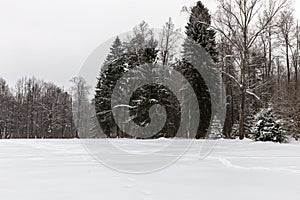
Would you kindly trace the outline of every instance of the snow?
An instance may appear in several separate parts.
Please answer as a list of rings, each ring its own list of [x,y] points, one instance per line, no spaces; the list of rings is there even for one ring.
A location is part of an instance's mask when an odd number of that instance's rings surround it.
[[[205,141],[195,141],[191,147],[181,159],[169,167],[154,173],[138,175],[119,173],[104,166],[95,160],[85,149],[81,140],[0,140],[0,192],[2,200],[67,200],[119,200],[123,199],[138,200],[180,200],[184,199],[191,200],[202,199],[217,200],[221,199],[240,200],[252,200],[256,199],[273,200],[280,200],[284,199],[293,200],[299,199],[300,192],[299,188],[300,182],[300,143],[295,142],[288,144],[258,143],[247,140],[243,141],[235,140],[219,140],[211,153],[205,159],[199,159],[199,152]],[[163,144],[170,142],[166,139],[143,141],[119,139],[117,143],[122,143],[138,152],[141,146],[148,147]],[[178,140],[175,144],[179,151],[189,141],[185,140]],[[134,162],[128,159],[128,165],[135,166]]]
[[[260,126],[263,122],[263,120],[259,120],[256,124],[258,126]]]

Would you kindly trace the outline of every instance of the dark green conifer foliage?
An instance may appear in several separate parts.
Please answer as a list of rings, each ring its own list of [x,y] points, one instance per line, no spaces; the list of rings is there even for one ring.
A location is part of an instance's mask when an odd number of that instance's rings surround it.
[[[201,1],[198,1],[196,5],[191,9],[191,14],[189,18],[189,21],[186,27],[186,32],[185,32],[189,39],[198,43],[209,53],[214,62],[218,62],[218,57],[216,39],[215,41],[216,34],[215,30],[211,28],[211,16],[208,9],[203,5]],[[184,52],[185,56],[192,56],[195,52],[189,48],[190,46],[189,42],[187,40],[184,45]],[[198,55],[193,55],[196,56]]]
[[[203,138],[207,136],[209,128],[209,123],[213,118],[212,113],[216,113],[216,111],[211,109],[215,108],[220,103],[214,100],[219,99],[217,90],[220,89],[219,80],[216,76],[216,70],[218,69],[211,64],[205,64],[202,58],[204,57],[211,57],[213,63],[218,62],[218,54],[216,48],[216,44],[215,37],[216,33],[211,27],[211,16],[208,9],[203,5],[201,1],[198,1],[196,5],[192,7],[191,12],[188,23],[186,27],[186,32],[187,38],[184,42],[183,47],[183,52],[184,62],[190,63],[184,66],[190,66],[185,70],[189,71],[193,68],[199,70],[201,74],[198,74],[198,78],[195,78],[195,73],[187,73],[185,76],[189,81],[191,85],[195,85],[194,89],[197,94],[206,96],[204,99],[198,99],[199,103],[199,107],[201,111],[201,119],[197,135],[197,138]],[[207,84],[207,80],[214,84],[214,86],[209,88]],[[203,77],[200,76],[205,76],[205,81],[203,81]],[[196,45],[200,46],[204,49],[202,49]]]
[[[119,37],[117,36],[115,40],[110,49],[110,52],[106,59],[105,64],[109,64],[109,63],[114,61],[115,60],[119,59],[124,53],[124,49],[121,41]]]

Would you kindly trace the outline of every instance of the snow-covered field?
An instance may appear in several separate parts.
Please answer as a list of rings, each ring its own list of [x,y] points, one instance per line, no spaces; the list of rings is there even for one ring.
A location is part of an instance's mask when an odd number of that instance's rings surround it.
[[[118,200],[124,199],[133,200],[197,200],[201,199],[210,200],[254,200],[258,199],[269,200],[300,200],[300,143],[283,144],[263,143],[256,143],[248,140],[244,141],[235,140],[231,141],[220,140],[208,157],[204,159],[199,159],[199,150],[204,141],[196,141],[189,150],[180,160],[169,167],[154,173],[138,175],[120,173],[104,166],[94,159],[85,149],[80,140],[0,140],[0,199],[5,200]],[[125,144],[132,149],[140,150],[140,146],[160,145],[165,140],[146,141],[118,140],[118,142]],[[129,160],[128,165],[134,167],[135,163]],[[182,139],[178,144],[187,142]]]

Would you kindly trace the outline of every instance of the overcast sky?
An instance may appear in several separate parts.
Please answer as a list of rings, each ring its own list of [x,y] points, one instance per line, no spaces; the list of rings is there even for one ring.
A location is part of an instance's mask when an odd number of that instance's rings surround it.
[[[137,24],[143,20],[149,23],[150,27],[160,28],[169,17],[172,17],[177,27],[183,28],[186,23],[187,16],[180,13],[182,6],[190,6],[195,4],[196,0],[0,0],[0,77],[4,77],[11,86],[22,76],[34,76],[38,78],[53,82],[61,86],[68,86],[70,79],[78,74],[82,64],[92,51],[99,45],[112,37],[121,33],[129,31]],[[215,0],[203,0],[204,4],[209,7],[212,11],[215,9]]]

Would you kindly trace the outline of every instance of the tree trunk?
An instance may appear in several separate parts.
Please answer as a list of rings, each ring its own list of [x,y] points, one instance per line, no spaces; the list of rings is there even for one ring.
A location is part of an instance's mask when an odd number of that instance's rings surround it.
[[[288,83],[290,83],[290,70],[289,55],[289,41],[286,37],[286,59],[287,73]]]
[[[226,92],[226,115],[223,128],[222,134],[227,138],[231,138],[231,134],[233,125],[233,92],[231,79],[225,76],[223,76],[224,82],[225,82]],[[225,60],[223,72],[224,71],[226,70],[226,73],[232,75],[231,71],[231,67],[227,67],[226,62],[226,60]],[[228,97],[230,97],[230,101],[229,102]]]
[[[271,36],[272,38],[272,33],[270,29],[272,28],[269,28],[269,55],[268,70],[268,77],[272,76],[271,75],[272,61],[272,40]]]
[[[245,90],[243,86],[241,89],[241,93],[240,97],[241,95],[240,103],[240,107],[239,124],[239,139],[242,140],[243,140],[245,136],[244,131],[244,124],[245,108]]]
[[[232,126],[233,126],[232,115],[233,115],[232,110],[232,103],[228,104],[230,103],[227,101],[226,114],[226,116],[224,124],[222,133],[225,137],[226,138],[231,138]],[[232,99],[231,100],[232,102]]]
[[[297,21],[296,32],[296,56],[295,60],[296,58],[295,65],[295,89],[298,90],[298,73],[299,57],[299,46],[300,48],[299,43],[299,26]]]

